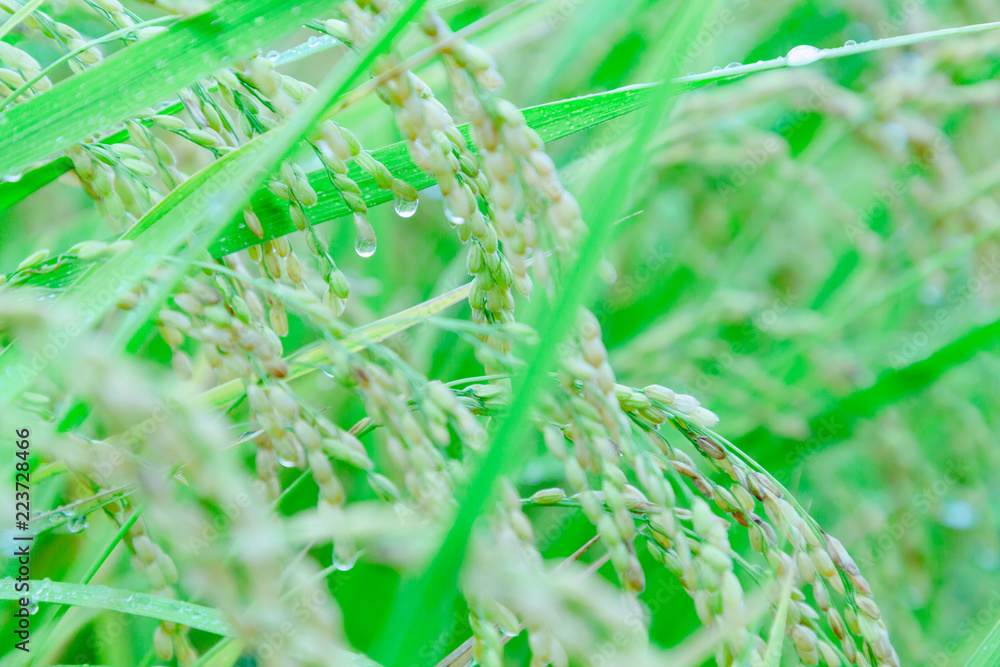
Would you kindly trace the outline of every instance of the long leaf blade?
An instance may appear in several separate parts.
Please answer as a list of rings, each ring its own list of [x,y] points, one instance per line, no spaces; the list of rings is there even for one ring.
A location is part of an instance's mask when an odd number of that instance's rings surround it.
[[[235,59],[247,54],[266,42],[294,30],[311,18],[329,10],[331,3],[323,0],[302,0],[296,4],[297,12],[289,11],[285,0],[226,0],[209,11],[184,20],[165,33],[116,53],[91,69],[63,81],[47,92],[0,113],[0,124],[5,130],[0,136],[0,177],[17,178],[29,166],[122,121]]]

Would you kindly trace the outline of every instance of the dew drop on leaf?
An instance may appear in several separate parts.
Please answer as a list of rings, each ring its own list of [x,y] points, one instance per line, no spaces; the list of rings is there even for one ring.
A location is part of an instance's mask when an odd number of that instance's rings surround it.
[[[365,216],[356,212],[354,218],[357,234],[355,241],[355,249],[358,255],[364,258],[370,257],[376,252],[377,240],[375,232]]]
[[[787,55],[787,64],[790,66],[801,66],[810,64],[818,60],[821,53],[821,50],[814,46],[810,45],[800,45],[791,49]]]
[[[452,226],[456,227],[461,225],[466,222],[465,218],[461,217],[456,214],[446,205],[444,207],[444,213],[446,218]]]
[[[88,527],[88,522],[85,514],[71,518],[67,523],[67,530],[71,533],[80,533]]]
[[[368,238],[359,233],[355,240],[355,249],[358,255],[363,258],[371,257],[375,253],[377,246],[377,242],[375,238]]]
[[[296,467],[297,463],[295,460],[285,458],[275,451],[275,457],[281,466],[287,468],[291,468]]]
[[[336,570],[341,571],[349,571],[354,567],[358,560],[360,553],[356,552],[349,557],[342,557],[335,554],[333,560],[333,565]]]
[[[403,218],[409,218],[414,215],[418,207],[419,201],[415,200],[411,202],[397,196],[394,199],[394,207],[396,214]]]

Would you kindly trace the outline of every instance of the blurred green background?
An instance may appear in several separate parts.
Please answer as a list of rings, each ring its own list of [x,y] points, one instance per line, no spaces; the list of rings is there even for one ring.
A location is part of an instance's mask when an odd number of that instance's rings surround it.
[[[988,330],[977,339],[966,334],[999,318],[1000,164],[995,163],[1000,134],[1000,32],[851,57],[731,80],[683,95],[656,141],[652,167],[631,189],[628,218],[618,225],[608,255],[620,275],[594,305],[620,382],[639,386],[655,382],[693,394],[723,418],[717,430],[771,467],[822,525],[846,544],[871,582],[903,664],[958,665],[1000,616],[1000,547],[998,543],[1000,350]],[[648,0],[564,0],[531,7],[476,40],[496,57],[507,80],[506,96],[521,107],[648,81],[638,62],[662,31],[670,3]],[[992,20],[995,7],[987,2],[748,2],[722,2],[678,62],[679,74],[780,56],[799,43],[823,47]],[[423,193],[417,215],[402,220],[387,206],[371,211],[380,249],[370,260],[355,256],[350,221],[325,224],[334,254],[356,289],[345,317],[360,324],[417,303],[467,280],[464,257],[432,194]],[[65,248],[77,241],[109,234],[81,190],[58,182],[0,216],[0,270],[9,271],[35,247]],[[388,610],[371,602],[390,589],[395,572],[363,564],[332,577],[350,639],[365,650]],[[389,344],[417,369],[444,380],[482,374],[470,346],[439,327],[424,326],[396,337]],[[602,168],[603,155],[628,139],[626,123],[611,123],[549,147],[571,192]],[[664,647],[678,643],[698,625],[691,603],[664,569],[652,566],[644,598],[654,611],[653,638]],[[590,536],[586,521],[568,511],[548,510],[537,518],[547,557],[565,557]],[[349,109],[340,120],[372,148],[401,139],[376,98]],[[322,374],[298,388],[336,410],[360,410]],[[441,10],[457,29],[506,3],[461,1]],[[57,580],[77,537],[66,533],[35,563]],[[443,655],[468,635],[466,618],[456,609],[455,628],[440,640]],[[447,101],[443,68],[433,63],[419,73]],[[289,70],[313,83],[322,76],[321,64],[307,59]],[[315,503],[315,490],[291,495],[283,507],[288,513]],[[524,483],[545,486],[551,471],[529,466]],[[99,623],[76,639],[82,650],[106,629]],[[295,322],[285,350],[296,348],[307,332]],[[528,655],[522,636],[507,651],[512,661]],[[145,353],[167,361],[165,345],[156,342]],[[349,495],[371,495],[360,476]],[[930,357],[919,373],[893,373]],[[953,343],[954,358],[934,354]]]

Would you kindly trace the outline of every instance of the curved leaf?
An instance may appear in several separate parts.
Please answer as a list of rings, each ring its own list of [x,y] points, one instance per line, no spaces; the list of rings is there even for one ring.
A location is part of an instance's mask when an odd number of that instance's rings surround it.
[[[304,22],[329,10],[332,3],[322,0],[300,0],[296,5],[298,11],[288,11],[285,0],[225,0],[206,12],[182,21],[166,33],[118,52],[94,67],[60,83],[52,89],[0,114],[0,176],[15,178],[31,165],[122,121],[235,59],[251,52],[265,42],[279,37],[300,27]]]

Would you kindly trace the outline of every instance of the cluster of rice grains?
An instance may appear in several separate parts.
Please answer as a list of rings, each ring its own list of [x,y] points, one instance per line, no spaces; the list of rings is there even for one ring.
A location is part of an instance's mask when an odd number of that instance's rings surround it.
[[[229,613],[264,665],[324,664],[340,634],[337,606],[326,594],[314,602],[304,624],[285,632],[296,602],[323,579],[310,559],[293,557],[271,509],[286,489],[286,467],[307,472],[317,487],[317,515],[332,535],[335,567],[346,570],[359,555],[343,475],[364,474],[376,495],[406,521],[445,524],[453,514],[456,494],[488,442],[489,419],[510,404],[505,381],[454,388],[421,376],[375,342],[364,342],[360,352],[345,344],[340,320],[351,287],[310,219],[318,182],[293,161],[285,161],[266,187],[282,201],[316,262],[300,261],[287,237],[267,238],[267,223],[250,207],[243,212],[245,226],[262,242],[184,277],[154,321],[173,353],[174,382],[112,358],[96,340],[80,349],[88,373],[104,378],[99,389],[58,377],[34,388],[58,400],[69,397],[98,406],[60,455],[94,490],[138,482],[153,504],[124,537],[136,569],[145,574],[156,594],[170,597],[196,591]],[[681,581],[704,625],[728,629],[718,664],[762,663],[767,624],[749,614],[743,587],[752,579],[767,587],[775,610],[781,603],[782,581],[793,579],[786,631],[803,664],[899,665],[869,585],[838,541],[822,532],[771,476],[709,429],[719,419],[693,398],[656,385],[637,390],[616,383],[595,316],[584,311],[544,404],[532,416],[548,453],[562,464],[566,487],[546,489],[522,500],[512,479],[500,479],[497,502],[477,534],[463,583],[470,609],[474,659],[491,667],[501,665],[505,638],[527,628],[534,664],[566,665],[571,656],[586,662],[604,637],[622,638],[615,661],[631,665],[646,656],[640,545]],[[579,207],[562,185],[540,139],[514,105],[497,95],[503,82],[490,55],[460,38],[430,10],[419,26],[443,57],[458,112],[470,121],[471,145],[432,90],[390,52],[372,67],[414,163],[434,178],[444,198],[445,218],[466,246],[473,321],[491,332],[515,322],[513,291],[529,296],[533,280],[555,291],[546,252],[563,261],[585,230]],[[178,104],[129,120],[115,141],[85,143],[68,150],[76,176],[117,232],[128,227],[187,177],[179,163],[219,157],[274,127],[314,91],[308,84],[277,72],[272,58],[259,54],[179,92]],[[352,213],[359,256],[375,253],[376,237],[361,190],[347,168],[353,162],[393,197],[396,213],[407,218],[417,209],[418,192],[371,155],[347,128],[325,120],[308,139],[328,180]],[[577,505],[594,526],[622,585],[612,591],[592,577],[570,579],[544,564],[524,506]],[[344,427],[296,394],[281,340],[289,331],[287,305],[319,331],[330,375],[360,398],[367,417]],[[361,48],[399,8],[393,0],[346,1],[319,28],[353,48]],[[0,93],[10,105],[52,86],[37,62],[22,50],[0,42]],[[252,429],[245,438],[233,438],[189,396],[227,383],[240,384]],[[35,11],[24,26],[63,46],[74,72],[100,61],[101,53],[71,28]],[[190,664],[198,659],[184,628],[164,621],[152,641],[158,660]],[[156,33],[114,0],[86,3],[128,42]],[[513,353],[510,334],[483,333],[485,370],[496,374]],[[117,305],[130,311],[172,278],[158,267]],[[764,565],[749,564],[729,544],[734,522],[746,530]],[[65,254],[88,260],[123,249],[86,241]],[[255,447],[256,480],[245,473],[232,440]],[[360,437],[375,431],[387,468],[380,472]],[[120,525],[136,510],[123,500],[104,509]],[[168,12],[189,13],[191,2],[156,2]],[[222,515],[226,539],[206,534]],[[183,142],[206,152],[181,156]],[[692,447],[670,441],[667,425]],[[0,0],[11,14],[21,5]]]

